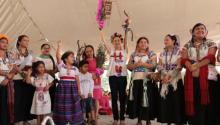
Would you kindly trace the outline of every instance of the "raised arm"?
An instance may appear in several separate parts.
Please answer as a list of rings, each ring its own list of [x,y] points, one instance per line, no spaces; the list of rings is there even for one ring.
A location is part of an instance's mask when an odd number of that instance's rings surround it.
[[[56,53],[57,63],[60,64],[62,62],[61,57],[61,40],[60,42],[59,40],[57,49]]]
[[[110,54],[110,49],[108,45],[106,43],[105,37],[103,32],[104,31],[100,30],[100,34],[102,42],[103,42],[104,46],[107,51],[108,54]]]

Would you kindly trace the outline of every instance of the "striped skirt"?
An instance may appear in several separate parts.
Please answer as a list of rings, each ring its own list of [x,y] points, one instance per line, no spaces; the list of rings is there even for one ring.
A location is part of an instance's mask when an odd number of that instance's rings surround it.
[[[54,112],[53,117],[56,125],[68,125],[66,124],[73,125],[82,125],[86,124],[84,122],[83,115],[80,103],[80,97],[78,93],[78,89],[76,81],[63,81],[61,80],[58,85],[56,90],[54,104]]]

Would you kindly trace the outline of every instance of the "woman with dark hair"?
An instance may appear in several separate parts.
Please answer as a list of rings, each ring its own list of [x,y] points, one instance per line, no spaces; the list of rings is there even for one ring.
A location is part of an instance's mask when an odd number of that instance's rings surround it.
[[[112,48],[108,47],[104,39],[104,37],[102,34],[102,39],[104,43],[108,53],[110,55],[109,62],[109,69],[108,71],[109,83],[111,91],[112,99],[111,97],[112,105],[113,116],[114,120],[113,125],[117,125],[118,124],[118,120],[120,120],[120,125],[125,125],[125,120],[124,113],[125,115],[126,97],[127,77],[127,68],[126,64],[127,60],[127,47],[125,43],[126,41],[124,40],[122,35],[118,33],[114,33],[111,37]],[[120,111],[118,108],[118,99],[120,103]]]
[[[12,65],[8,56],[7,53],[8,44],[9,40],[7,36],[0,34],[0,125],[10,125],[14,124],[13,103],[13,98],[11,98],[12,92],[11,84],[10,83],[12,80],[14,76],[17,71],[16,67]]]
[[[210,101],[212,101],[210,97],[211,97],[209,89],[209,80],[208,82],[209,77],[208,77],[211,72],[211,70],[209,70],[209,66],[214,66],[215,64],[216,44],[211,40],[206,38],[208,32],[205,25],[201,23],[197,23],[193,28],[191,34],[192,32],[192,39],[188,42],[186,43],[184,47],[183,52],[181,63],[186,69],[185,81],[184,83],[185,93],[186,115],[188,116],[190,125],[206,125],[210,124],[208,121],[208,107],[210,103]]]
[[[177,35],[173,35],[167,34],[164,40],[165,47],[164,50],[160,53],[159,62],[158,67],[157,65],[158,73],[159,71],[161,77],[159,78],[161,79],[159,91],[160,91],[159,112],[158,118],[158,122],[164,123],[168,123],[168,125],[171,125],[171,123],[174,123],[178,125],[185,124],[186,122],[185,112],[184,101],[184,88],[182,79],[181,74],[181,70],[182,68],[180,63],[181,59],[181,55],[179,45],[178,37]]]
[[[27,122],[33,119],[33,115],[30,114],[30,111],[35,88],[32,85],[26,84],[24,79],[26,75],[27,70],[32,67],[32,58],[31,51],[28,50],[29,38],[27,35],[21,35],[20,37],[19,35],[16,45],[16,47],[10,52],[10,56],[13,61],[19,68],[19,72],[15,75],[14,80],[14,96],[15,98],[14,103],[14,107],[15,123],[18,124],[21,122],[23,122],[23,124],[31,124]]]
[[[134,118],[138,118],[137,125],[142,125],[142,120],[146,120],[146,125],[150,125],[152,123],[149,121],[155,119],[155,114],[156,112],[153,107],[156,103],[154,103],[158,100],[156,98],[156,94],[158,90],[156,84],[153,83],[152,80],[147,77],[147,75],[155,69],[157,60],[157,57],[155,53],[149,49],[149,40],[145,37],[140,37],[137,42],[135,51],[131,56],[128,65],[128,69],[132,71],[131,80],[132,78],[129,92],[128,103],[127,107],[129,118],[134,119]]]
[[[50,74],[55,80],[55,75],[57,72],[57,67],[54,59],[50,53],[51,47],[49,44],[45,43],[46,44],[42,44],[41,47],[41,55],[35,58],[35,61],[43,61],[46,65],[46,67],[45,67],[48,74]],[[54,97],[56,89],[56,84],[54,84],[50,87],[49,91],[51,99],[52,107],[52,109],[53,111]],[[56,81],[53,82],[56,83]]]
[[[74,54],[72,51],[68,51],[64,53],[61,58],[60,51],[61,53],[61,43],[59,43],[57,51],[57,59],[59,74],[60,81],[59,82],[56,90],[54,104],[54,108],[53,117],[56,125],[68,125],[66,124],[73,125],[85,125],[83,117],[83,115],[80,103],[80,96],[81,94],[80,89],[80,85],[78,76],[79,72],[77,68],[73,66],[74,58]]]

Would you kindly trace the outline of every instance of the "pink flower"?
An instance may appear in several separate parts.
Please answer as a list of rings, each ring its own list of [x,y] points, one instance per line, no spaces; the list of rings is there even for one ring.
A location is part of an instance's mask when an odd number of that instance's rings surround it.
[[[100,68],[96,68],[96,74],[97,76],[101,76],[104,72],[104,70]]]

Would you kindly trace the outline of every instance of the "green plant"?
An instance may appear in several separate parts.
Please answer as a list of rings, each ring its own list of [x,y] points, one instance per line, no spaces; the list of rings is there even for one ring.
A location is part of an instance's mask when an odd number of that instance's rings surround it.
[[[103,66],[106,60],[106,54],[105,53],[106,51],[103,45],[104,44],[99,44],[99,46],[96,53],[96,63],[98,68],[103,68]]]

